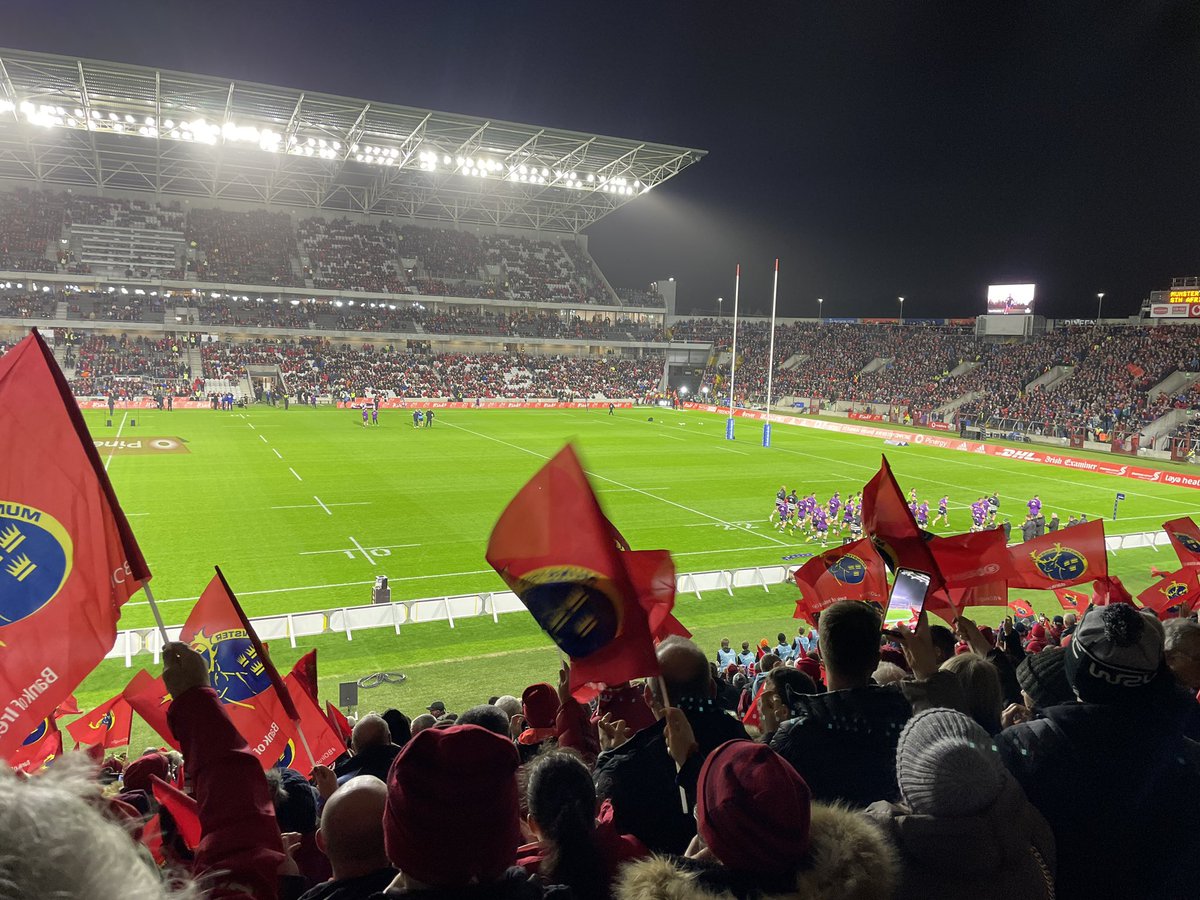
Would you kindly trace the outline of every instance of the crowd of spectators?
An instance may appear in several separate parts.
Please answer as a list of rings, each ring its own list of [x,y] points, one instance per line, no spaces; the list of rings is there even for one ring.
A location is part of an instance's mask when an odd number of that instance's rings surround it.
[[[662,356],[637,359],[611,357],[536,356],[520,354],[435,354],[368,345],[350,348],[313,338],[300,341],[259,341],[235,344],[213,343],[201,345],[205,378],[239,380],[248,365],[278,365],[288,391],[330,396],[335,399],[364,396],[394,396],[404,398],[444,398],[448,399],[550,397],[643,397],[660,389],[664,365]]]
[[[240,211],[195,208],[188,213],[185,235],[188,245],[187,267],[200,280],[239,284],[259,284],[289,286],[304,286],[304,278],[295,273],[299,266],[296,238],[288,213],[262,210]]]
[[[315,288],[388,293],[400,293],[406,289],[398,264],[398,228],[387,222],[376,225],[352,222],[348,219],[309,218],[300,222],[298,228],[301,249],[308,263],[306,272]]]
[[[569,664],[549,682],[474,687],[475,703],[457,712],[436,699],[347,721],[344,753],[306,778],[293,768],[264,771],[212,689],[206,659],[183,643],[164,647],[162,681],[173,699],[166,720],[180,752],[147,751],[90,762],[72,753],[32,779],[0,772],[0,816],[14,850],[4,877],[14,896],[167,898],[186,886],[198,900],[362,900],[412,896],[436,900],[919,900],[1091,900],[1102,897],[1190,898],[1196,890],[1189,840],[1200,831],[1200,627],[1193,616],[1165,621],[1119,601],[1063,616],[1000,620],[993,629],[960,615],[952,624],[888,628],[875,605],[842,599],[795,635],[707,652],[677,635],[656,644],[657,679],[608,686],[584,703],[571,696]],[[1097,847],[1120,855],[1119,864],[1099,864]],[[194,804],[162,786],[190,789]]]
[[[61,236],[64,214],[62,198],[21,189],[9,192],[0,192],[0,270],[24,272],[55,272],[56,262],[51,254],[56,250]]]
[[[114,395],[118,398],[169,394],[186,395],[192,391],[191,372],[186,360],[186,347],[172,338],[152,338],[104,335],[70,336],[65,341],[64,363],[66,368],[74,371],[71,381],[72,388],[78,396]]]

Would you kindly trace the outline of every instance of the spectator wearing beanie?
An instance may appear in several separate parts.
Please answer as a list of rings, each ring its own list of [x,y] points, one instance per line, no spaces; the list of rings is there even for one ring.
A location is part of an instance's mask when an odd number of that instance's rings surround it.
[[[1042,718],[1009,727],[996,738],[1002,758],[1054,831],[1058,848],[1058,894],[1059,898],[1136,897],[1172,898],[1195,895],[1194,864],[1177,846],[1179,836],[1200,834],[1200,747],[1182,736],[1173,697],[1174,681],[1165,665],[1162,624],[1155,618],[1123,602],[1090,608],[1080,620],[1064,657],[1067,679],[1079,701],[1044,708]],[[1096,851],[1112,842],[1115,828],[1120,833],[1120,858],[1111,865],[1097,865]]]
[[[662,718],[623,741],[624,736],[602,726],[601,743],[604,750],[597,759],[594,773],[598,797],[611,800],[615,825],[621,833],[634,835],[654,852],[683,853],[695,833],[695,818],[681,810],[675,765],[667,751]],[[693,642],[673,635],[658,644],[656,655],[672,706],[682,711],[695,731],[701,762],[708,753],[728,740],[748,738],[743,725],[720,710],[715,701],[715,689],[706,656]],[[663,703],[657,680],[650,682],[652,695],[659,712]],[[686,788],[689,777],[693,791],[698,770],[678,776]]]
[[[1031,711],[1038,711],[1065,703],[1074,703],[1076,698],[1066,675],[1065,664],[1066,651],[1060,647],[1051,647],[1039,653],[1025,658],[1017,667],[1017,678],[1021,688],[1026,707]]]
[[[518,865],[532,875],[539,875],[544,882],[571,887],[573,900],[608,900],[611,885],[621,863],[649,855],[649,851],[633,836],[619,834],[611,822],[611,810],[607,805],[598,819],[595,788],[591,773],[577,754],[570,750],[554,748],[543,752],[524,768],[528,827],[538,840],[518,849]]]
[[[299,843],[292,849],[292,855],[302,875],[310,884],[323,882],[330,878],[332,873],[328,859],[317,845],[316,836],[318,825],[317,804],[318,796],[316,791],[300,773],[290,768],[274,768],[266,771],[268,784],[272,790],[276,817],[281,833],[300,835]]]
[[[739,740],[724,744],[709,755],[700,770],[695,801],[698,836],[684,857],[655,857],[626,864],[614,895],[619,900],[684,900],[770,898],[780,900],[882,900],[892,897],[898,875],[896,854],[878,828],[864,816],[841,807],[812,803],[809,788],[791,765],[765,745]],[[686,746],[681,751],[674,743],[677,733],[683,746],[694,741],[683,720],[681,732],[672,727],[673,749],[688,767]]]
[[[879,663],[881,618],[875,607],[856,601],[838,601],[821,613],[820,649],[828,690],[824,693],[792,698],[790,716],[769,739],[770,745],[795,767],[812,791],[814,798],[827,802],[842,800],[853,806],[864,807],[878,799],[897,799],[894,765],[896,745],[901,729],[913,713],[914,705],[964,707],[965,700],[955,675],[937,670],[937,656],[926,624],[906,638],[915,679],[882,687],[870,680]]]
[[[1055,841],[1049,826],[1006,769],[992,738],[974,719],[954,710],[932,709],[915,714],[904,727],[897,749],[896,771],[901,800],[897,803],[879,801],[865,810],[887,833],[901,854],[903,872],[896,900],[921,900],[930,896],[943,900],[1031,900],[1054,897]]]
[[[479,897],[523,900],[542,897],[546,892],[514,865],[520,839],[518,787],[515,779],[520,760],[512,742],[475,725],[426,729],[415,735],[396,757],[387,782],[388,794],[383,814],[384,843],[388,859],[400,872],[384,896],[418,896],[424,899]]]

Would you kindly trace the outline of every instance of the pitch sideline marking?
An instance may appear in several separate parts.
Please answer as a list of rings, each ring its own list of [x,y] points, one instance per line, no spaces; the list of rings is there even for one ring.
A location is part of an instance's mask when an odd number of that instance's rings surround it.
[[[129,412],[124,412],[116,434],[115,439],[119,440],[123,428]],[[104,467],[105,472],[107,472],[115,451],[115,450],[109,454],[105,462]]]
[[[725,525],[733,525],[715,516],[656,495],[595,473],[587,473],[595,478],[646,496],[691,513]],[[551,458],[544,455],[520,446],[464,427],[447,421],[449,426],[500,444],[544,460]],[[741,530],[760,538],[764,537],[781,546],[792,546],[788,544],[765,535],[761,535],[743,528]]]
[[[322,503],[321,505],[327,507],[352,506],[373,505],[371,501],[359,501],[357,502],[333,502],[326,504]],[[301,504],[297,505],[283,505],[269,507],[273,510],[290,509],[314,509],[319,507],[315,504]]]

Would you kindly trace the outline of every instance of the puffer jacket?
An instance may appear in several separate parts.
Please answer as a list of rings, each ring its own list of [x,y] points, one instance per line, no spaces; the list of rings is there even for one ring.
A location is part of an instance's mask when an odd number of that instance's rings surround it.
[[[900,866],[897,855],[878,826],[862,814],[840,805],[812,804],[810,850],[804,866],[792,876],[765,878],[761,873],[734,871],[717,864],[659,856],[627,864],[614,891],[615,900],[891,900],[899,878]]]
[[[919,815],[906,806],[880,801],[869,806],[865,813],[883,828],[900,852],[903,870],[896,900],[923,900],[930,897],[949,900],[1054,900],[1055,840],[1048,823],[1029,802],[1017,782],[1009,777],[996,801],[979,815],[956,818]]]

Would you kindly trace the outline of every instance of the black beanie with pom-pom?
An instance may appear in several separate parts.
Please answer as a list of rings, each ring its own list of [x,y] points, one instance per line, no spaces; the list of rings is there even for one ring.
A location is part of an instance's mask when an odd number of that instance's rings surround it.
[[[1080,622],[1066,651],[1065,667],[1068,679],[1076,695],[1084,702],[1112,704],[1137,700],[1153,685],[1165,668],[1164,633],[1161,622],[1149,612],[1140,612],[1129,604],[1116,603],[1089,609]]]

